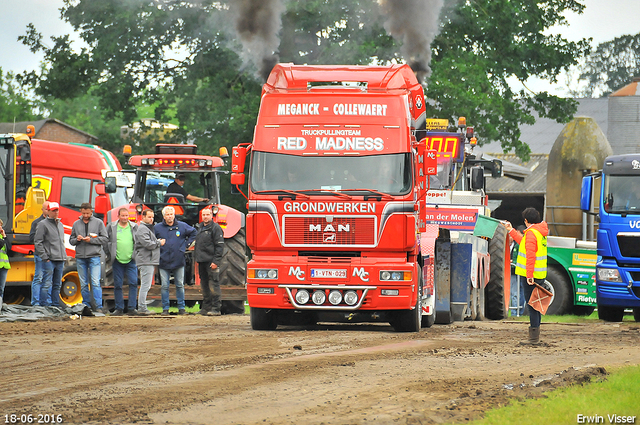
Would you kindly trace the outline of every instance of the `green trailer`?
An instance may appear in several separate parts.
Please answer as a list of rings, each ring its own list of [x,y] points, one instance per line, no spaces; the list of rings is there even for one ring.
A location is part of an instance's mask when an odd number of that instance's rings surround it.
[[[548,268],[547,281],[551,287],[554,297],[547,314],[565,314],[588,315],[592,313],[596,306],[595,266],[597,261],[596,242],[579,241],[574,238],[548,236],[547,240],[548,244]]]

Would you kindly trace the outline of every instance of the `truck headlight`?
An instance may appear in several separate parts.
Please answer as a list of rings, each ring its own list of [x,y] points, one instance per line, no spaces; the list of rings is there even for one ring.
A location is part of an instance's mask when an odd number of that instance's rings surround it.
[[[598,280],[610,282],[622,282],[622,280],[618,270],[616,269],[602,268],[598,268],[597,271],[598,276]]]
[[[340,291],[336,290],[332,290],[329,295],[328,298],[329,302],[333,305],[339,305],[342,300],[342,295]]]
[[[255,279],[277,279],[278,276],[277,269],[248,269],[247,274],[248,278]]]
[[[356,304],[358,300],[358,296],[356,292],[352,290],[350,290],[346,292],[344,296],[344,300],[347,305],[352,306]]]

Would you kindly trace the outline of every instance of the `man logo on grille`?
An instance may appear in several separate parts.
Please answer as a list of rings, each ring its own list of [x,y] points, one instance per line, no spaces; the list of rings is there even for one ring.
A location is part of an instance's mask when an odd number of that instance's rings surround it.
[[[323,242],[326,243],[335,243],[336,241],[336,234],[334,233],[324,233],[323,236]]]
[[[311,223],[309,226],[309,232],[315,232],[313,231],[320,232],[320,231],[327,232],[350,232],[350,224],[346,223],[348,224],[338,224],[337,227],[337,231],[333,224],[327,224],[323,230],[320,224],[315,225]]]

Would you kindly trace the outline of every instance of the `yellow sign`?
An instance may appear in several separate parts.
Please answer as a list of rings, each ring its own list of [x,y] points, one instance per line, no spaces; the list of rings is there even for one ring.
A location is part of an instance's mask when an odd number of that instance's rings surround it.
[[[52,177],[49,177],[41,175],[32,175],[32,187],[41,189],[45,191],[46,199],[48,199],[51,192],[52,181]]]
[[[595,267],[597,260],[597,254],[573,253],[572,264],[576,266],[584,266]]]

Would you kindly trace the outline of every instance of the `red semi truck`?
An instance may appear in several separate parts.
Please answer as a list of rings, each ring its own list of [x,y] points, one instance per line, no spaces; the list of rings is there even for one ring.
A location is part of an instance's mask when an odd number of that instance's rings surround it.
[[[437,156],[449,155],[443,144],[441,153],[427,149],[426,117],[423,90],[411,69],[406,65],[380,66],[299,66],[279,63],[273,70],[263,88],[261,104],[252,144],[241,144],[233,149],[231,182],[238,190],[245,182],[244,168],[247,156],[251,155],[248,186],[247,245],[251,248],[252,258],[247,267],[247,295],[253,329],[274,329],[280,324],[309,324],[318,321],[388,321],[397,331],[418,331],[422,324],[430,326],[434,319],[434,246],[440,232],[437,224],[429,226],[419,216],[425,216],[425,201],[430,182],[427,176],[437,174]],[[465,141],[465,135],[454,133],[457,140]]]

